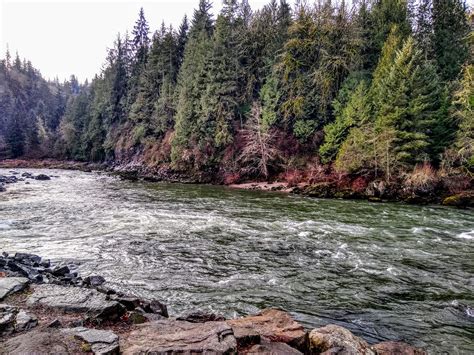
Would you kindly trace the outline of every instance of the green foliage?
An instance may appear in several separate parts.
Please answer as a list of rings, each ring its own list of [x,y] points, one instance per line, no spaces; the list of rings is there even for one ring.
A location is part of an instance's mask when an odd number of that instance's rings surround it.
[[[368,87],[366,82],[362,81],[354,90],[347,100],[347,102],[342,109],[338,109],[335,121],[329,124],[324,127],[325,135],[325,143],[321,146],[319,151],[323,162],[326,163],[334,160],[341,145],[343,143],[352,127],[361,125],[367,123],[370,119],[370,104],[367,97]],[[335,107],[342,106],[339,100],[337,106]]]
[[[433,0],[433,24],[434,36],[433,41],[435,56],[440,74],[443,79],[447,81],[455,80],[459,74],[463,65],[468,58],[469,54],[469,50],[466,38],[469,32],[469,26],[467,22],[467,7],[463,0]]]
[[[459,159],[462,164],[472,171],[474,171],[474,65],[470,64],[464,68],[461,82],[458,89],[455,94],[454,108],[453,115],[459,126],[455,142],[455,148]]]

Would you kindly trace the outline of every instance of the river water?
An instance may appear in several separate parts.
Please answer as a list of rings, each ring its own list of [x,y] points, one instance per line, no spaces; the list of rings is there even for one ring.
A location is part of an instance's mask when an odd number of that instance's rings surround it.
[[[431,353],[474,354],[474,211],[431,206],[425,207],[397,204],[375,204],[359,201],[319,200],[281,194],[233,190],[223,187],[122,181],[106,174],[56,170],[18,170],[55,175],[50,181],[29,180],[8,186],[7,193],[0,193],[0,250],[32,252],[56,261],[78,263],[80,274],[102,274],[112,287],[146,298],[157,298],[167,303],[171,314],[177,315],[196,310],[220,313],[228,317],[250,314],[266,307],[278,307],[288,311],[308,328],[334,323],[347,327],[370,342],[389,339],[406,341],[414,345],[426,347]],[[0,169],[0,174],[9,174],[10,170]]]

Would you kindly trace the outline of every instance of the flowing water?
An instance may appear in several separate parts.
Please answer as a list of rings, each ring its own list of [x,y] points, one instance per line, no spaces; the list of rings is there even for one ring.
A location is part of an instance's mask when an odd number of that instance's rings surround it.
[[[32,252],[56,261],[78,263],[81,274],[102,274],[113,287],[146,298],[156,298],[167,302],[171,314],[178,315],[194,310],[214,312],[230,317],[253,313],[265,307],[279,307],[288,311],[308,328],[334,323],[347,327],[370,342],[385,340],[404,340],[414,345],[426,347],[431,353],[474,354],[474,211],[437,207],[424,207],[399,204],[373,204],[365,202],[313,199],[269,193],[233,190],[222,187],[123,181],[104,174],[54,170],[46,171],[27,169],[35,174],[41,172],[56,176],[52,180],[21,182],[8,186],[8,191],[0,194],[0,250]],[[0,169],[0,174],[9,174],[9,170]]]

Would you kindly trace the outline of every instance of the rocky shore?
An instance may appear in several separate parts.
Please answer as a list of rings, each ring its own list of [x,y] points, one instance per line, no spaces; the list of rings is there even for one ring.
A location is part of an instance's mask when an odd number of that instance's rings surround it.
[[[142,354],[146,353],[161,354],[290,354],[392,354],[417,355],[426,353],[405,343],[389,341],[371,345],[344,328],[334,325],[308,330],[298,323],[286,312],[276,309],[265,309],[258,314],[236,319],[226,319],[218,315],[197,312],[178,318],[170,317],[166,305],[160,300],[144,300],[109,289],[106,280],[100,276],[90,276],[83,278],[76,272],[74,265],[53,264],[37,255],[22,253],[11,255],[4,253],[0,256],[0,354],[60,353],[65,354],[91,353],[96,354]]]
[[[439,204],[461,208],[474,208],[474,181],[472,178],[468,186],[461,191],[450,192],[443,182],[415,187],[408,187],[396,182],[388,183],[383,180],[366,181],[362,184],[350,183],[346,181],[339,182],[335,181],[290,183],[285,181],[236,183],[226,185],[232,188],[238,189],[277,192],[296,194],[316,198],[330,198],[356,200],[366,200],[372,202],[403,202],[413,204]],[[14,169],[21,168],[55,169],[78,170],[88,172],[95,170],[104,171],[117,175],[124,179],[135,181],[142,180],[155,182],[160,181],[186,183],[205,183],[221,185],[223,181],[217,181],[210,175],[191,176],[171,170],[165,166],[157,167],[146,167],[140,164],[103,164],[69,161],[58,161],[50,159],[40,160],[21,160],[0,160],[0,168]],[[0,192],[5,191],[8,184],[30,178],[41,179],[31,175],[18,177],[19,173],[12,170],[10,176],[0,176]]]

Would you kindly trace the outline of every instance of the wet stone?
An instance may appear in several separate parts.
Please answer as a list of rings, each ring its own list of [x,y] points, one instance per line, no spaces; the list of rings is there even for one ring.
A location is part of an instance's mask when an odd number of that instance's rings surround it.
[[[2,300],[7,296],[16,292],[22,291],[22,290],[26,288],[29,283],[29,279],[22,277],[4,277],[0,278],[0,300]]]
[[[117,302],[107,300],[105,295],[93,289],[89,289],[76,287],[65,287],[57,285],[47,284],[35,286],[33,294],[28,298],[27,303],[30,305],[39,305],[62,310],[68,312],[84,312],[91,313],[96,318],[114,320],[119,318],[125,311],[124,307]]]

